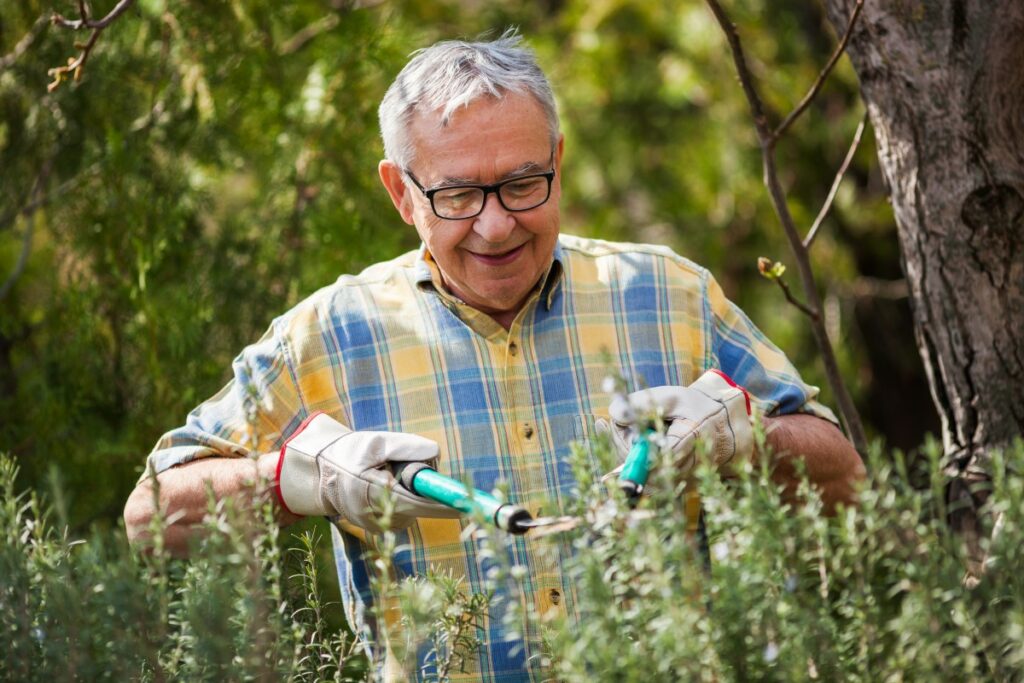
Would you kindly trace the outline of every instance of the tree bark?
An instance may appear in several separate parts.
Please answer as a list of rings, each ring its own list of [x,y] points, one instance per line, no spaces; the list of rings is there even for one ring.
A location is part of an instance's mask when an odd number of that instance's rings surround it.
[[[1018,0],[897,0],[867,3],[848,48],[874,128],[881,169],[890,190],[914,312],[917,342],[942,422],[944,450],[958,472],[984,471],[987,454],[1024,433],[1024,4]],[[837,31],[844,30],[853,0],[826,0],[830,19]]]
[[[916,338],[942,424],[943,442],[951,478],[948,491],[952,528],[965,534],[975,577],[982,571],[976,511],[985,500],[989,454],[1024,433],[1024,4],[1018,0],[896,0],[867,3],[848,48],[874,128],[881,169],[890,191],[914,313]],[[826,0],[830,20],[838,32],[844,29],[854,0]]]

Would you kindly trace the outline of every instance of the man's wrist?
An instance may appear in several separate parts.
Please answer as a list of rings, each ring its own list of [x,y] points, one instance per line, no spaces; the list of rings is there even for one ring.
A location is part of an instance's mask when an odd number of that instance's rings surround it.
[[[280,452],[271,452],[260,455],[256,461],[256,480],[255,485],[256,499],[261,503],[269,500],[274,506],[276,510],[276,516],[280,524],[286,525],[299,521],[302,517],[289,511],[280,503],[276,489],[277,485],[276,481],[277,469],[280,458]]]

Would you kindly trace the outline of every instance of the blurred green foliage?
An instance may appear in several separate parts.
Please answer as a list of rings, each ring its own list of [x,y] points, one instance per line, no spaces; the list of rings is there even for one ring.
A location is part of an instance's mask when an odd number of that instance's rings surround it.
[[[584,235],[667,244],[713,270],[728,292],[830,398],[805,321],[773,285],[757,277],[756,258],[788,261],[787,249],[761,183],[754,131],[722,38],[702,2],[623,0],[550,0],[534,3],[459,0],[232,2],[141,0],[101,35],[80,79],[47,92],[47,69],[65,64],[85,35],[53,26],[44,19],[54,10],[75,18],[78,3],[0,0],[0,283],[18,274],[0,300],[0,446],[17,454],[28,482],[39,483],[51,467],[59,467],[68,488],[73,523],[115,521],[153,443],[226,380],[230,359],[287,307],[339,276],[417,246],[416,233],[399,220],[377,178],[378,136],[375,107],[411,51],[442,38],[475,36],[518,24],[554,82],[566,137],[563,230]],[[933,417],[910,334],[907,304],[856,296],[858,277],[900,277],[895,229],[869,144],[863,145],[813,253],[843,368],[876,433],[904,446],[916,444]],[[745,0],[732,8],[767,102],[783,113],[803,95],[835,42],[820,7],[792,1]],[[816,213],[862,113],[853,72],[845,60],[781,149],[780,163],[795,217],[806,228]],[[895,384],[904,398],[896,410],[879,410]],[[28,234],[31,248],[22,273],[17,265]],[[93,3],[96,17],[115,5],[107,0]]]

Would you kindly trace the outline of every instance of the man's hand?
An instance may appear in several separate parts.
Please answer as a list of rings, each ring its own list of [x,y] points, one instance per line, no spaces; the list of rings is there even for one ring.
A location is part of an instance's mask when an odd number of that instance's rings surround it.
[[[457,518],[460,512],[412,494],[400,485],[389,469],[389,462],[429,462],[438,456],[438,444],[420,436],[395,432],[352,431],[324,413],[313,416],[285,444],[278,467],[277,485],[281,500],[289,511],[302,515],[340,515],[347,521],[361,528],[374,532],[380,531],[379,518],[386,496],[394,500],[389,528],[400,529],[410,526],[418,517]]]
[[[665,386],[642,390],[624,397],[616,396],[609,409],[612,420],[611,437],[620,457],[625,458],[635,435],[642,431],[649,416],[658,416],[667,424],[665,448],[679,455],[679,474],[685,477],[695,467],[698,440],[706,445],[710,459],[715,467],[721,467],[750,458],[755,447],[750,417],[749,399],[745,391],[717,370],[709,370],[687,387]]]

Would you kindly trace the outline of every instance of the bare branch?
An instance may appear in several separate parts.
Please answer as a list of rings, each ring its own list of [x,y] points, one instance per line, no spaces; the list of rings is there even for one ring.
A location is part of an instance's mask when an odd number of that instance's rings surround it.
[[[40,15],[33,24],[29,30],[14,47],[12,51],[6,55],[0,57],[0,73],[9,68],[29,49],[34,41],[39,35],[48,22],[48,17],[45,15]]]
[[[838,171],[828,194],[815,220],[803,241],[804,248],[809,250],[824,219],[830,210],[842,181],[851,163],[860,144],[861,138],[866,126],[867,112],[865,112],[860,121],[848,151]]]
[[[756,127],[763,146],[765,140],[771,136],[762,100],[757,92],[753,77],[747,64],[745,55],[735,26],[727,16],[717,0],[706,0],[726,36],[737,69],[741,84],[751,109]]]
[[[50,69],[46,72],[54,79],[47,87],[48,91],[53,92],[69,75],[76,81],[80,80],[83,69],[100,35],[109,25],[130,8],[136,0],[120,0],[116,6],[105,16],[101,19],[93,21],[89,16],[88,4],[83,0],[78,1],[80,17],[78,20],[69,20],[58,14],[54,14],[51,18],[53,24],[65,28],[76,30],[90,29],[91,33],[87,42],[83,44],[76,43],[75,47],[81,50],[76,58],[69,58],[67,65]]]
[[[97,29],[101,30],[106,28],[134,4],[136,0],[120,0],[116,6],[104,17],[94,21],[89,18],[87,8],[84,2],[79,2],[80,19],[76,20],[69,20],[58,14],[53,15],[52,20],[55,25],[74,30],[91,29]]]
[[[864,0],[857,0],[843,36],[825,67],[822,70],[811,88],[801,101],[773,132],[772,137],[777,140],[807,108],[816,96],[827,78],[843,53],[849,41],[858,18],[863,7]]]
[[[810,318],[815,321],[819,320],[819,315],[817,311],[812,309],[802,302],[795,298],[790,289],[782,277],[771,278],[778,284],[788,302]]]
[[[748,66],[737,31],[717,0],[706,0],[727,39],[740,80],[751,110],[758,136],[763,158],[764,180],[775,210],[794,255],[807,303],[797,306],[807,314],[822,310],[822,304],[810,263],[808,250],[804,246],[789,209],[784,192],[778,178],[774,152],[778,136],[771,131],[766,120],[765,109]],[[834,392],[840,413],[852,442],[859,452],[866,453],[867,441],[860,418],[843,380],[828,333],[820,316],[815,313],[811,318],[811,328],[821,355],[825,371]],[[788,300],[797,305],[795,298],[782,286]]]
[[[77,58],[69,58],[66,66],[53,68],[48,70],[47,74],[55,79],[47,85],[48,92],[52,92],[71,74],[74,80],[78,81],[81,77],[82,70],[102,30],[103,29],[96,29],[92,33],[88,41],[83,45],[76,43],[76,47],[80,48],[81,52]]]

